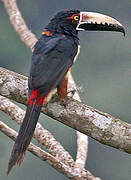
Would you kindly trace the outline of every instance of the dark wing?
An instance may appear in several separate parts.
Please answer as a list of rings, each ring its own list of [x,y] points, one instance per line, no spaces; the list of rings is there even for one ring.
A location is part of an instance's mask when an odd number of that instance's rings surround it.
[[[36,89],[45,97],[51,90],[55,88],[59,85],[70,67],[72,66],[74,58],[77,52],[77,46],[72,39],[67,38],[67,37],[60,36],[58,37],[40,37],[45,39],[42,40],[40,39],[37,44],[35,48],[34,53],[32,57],[32,62],[29,79],[29,89],[31,90]]]

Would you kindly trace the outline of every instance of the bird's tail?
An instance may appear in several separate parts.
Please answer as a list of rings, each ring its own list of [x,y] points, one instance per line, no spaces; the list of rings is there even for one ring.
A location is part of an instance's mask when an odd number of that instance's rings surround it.
[[[20,166],[24,158],[25,153],[27,148],[31,141],[36,125],[39,117],[43,102],[44,99],[42,98],[41,94],[38,93],[38,90],[33,90],[28,101],[28,103],[25,116],[22,124],[19,131],[17,138],[13,147],[13,148],[10,159],[8,164],[7,173],[6,171],[7,175],[8,175],[14,165],[17,164]]]

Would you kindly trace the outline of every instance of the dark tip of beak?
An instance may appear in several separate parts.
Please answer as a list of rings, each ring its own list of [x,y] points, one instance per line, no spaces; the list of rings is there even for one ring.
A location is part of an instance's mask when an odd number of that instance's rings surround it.
[[[126,33],[124,27],[122,25],[121,29],[121,33],[122,31],[124,38]]]
[[[125,28],[122,26],[111,24],[108,26],[107,24],[107,32],[109,30],[110,31],[122,32],[124,37],[125,37]],[[110,29],[108,29],[108,28],[109,28]]]
[[[85,24],[81,24],[79,27],[85,30],[90,31],[113,31],[122,32],[125,37],[125,31],[124,27],[116,24],[117,25],[113,24],[107,24],[109,23],[101,24],[103,23],[99,24],[95,23],[96,24],[92,23],[88,24],[89,23],[83,23]]]

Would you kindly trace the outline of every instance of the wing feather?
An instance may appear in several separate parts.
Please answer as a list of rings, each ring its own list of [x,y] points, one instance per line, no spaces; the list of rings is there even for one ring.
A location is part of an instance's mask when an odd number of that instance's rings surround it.
[[[75,45],[74,41],[69,38],[64,37],[60,36],[49,40],[45,39],[40,41],[40,45],[38,41],[38,44],[36,48],[32,57],[32,63],[30,71],[29,82],[29,88],[30,90],[34,89],[38,89],[41,94],[42,92],[43,97],[47,95],[50,91],[58,86],[64,77],[70,67],[72,66],[74,58],[77,52],[77,45]]]

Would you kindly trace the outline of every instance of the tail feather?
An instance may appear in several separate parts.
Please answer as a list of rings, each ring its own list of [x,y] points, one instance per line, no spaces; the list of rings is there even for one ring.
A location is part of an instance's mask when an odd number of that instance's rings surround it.
[[[38,105],[38,99],[35,99],[34,103],[30,104],[27,105],[27,108],[26,112],[25,117],[19,131],[19,133],[15,142],[8,165],[7,172],[6,171],[7,175],[8,175],[14,165],[17,164],[20,166],[24,158],[25,152],[27,148],[30,143],[36,126],[40,113],[42,107],[42,103]]]

